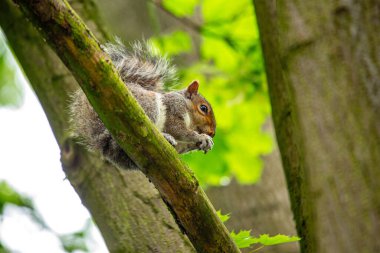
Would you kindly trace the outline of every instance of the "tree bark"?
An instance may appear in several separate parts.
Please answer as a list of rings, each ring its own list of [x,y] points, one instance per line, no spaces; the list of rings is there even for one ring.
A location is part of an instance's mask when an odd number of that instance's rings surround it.
[[[154,184],[175,217],[177,222],[192,242],[195,248],[200,252],[240,252],[221,221],[192,173],[179,158],[173,147],[172,148],[149,120],[119,77],[106,54],[102,50],[92,34],[66,2],[49,1],[23,0],[17,2],[25,14],[37,26],[68,68],[74,75],[101,119],[120,145],[145,174]]]
[[[294,1],[254,0],[264,52],[274,123],[290,194],[292,206],[301,240],[301,252],[380,252],[380,241],[376,239],[380,231],[380,75],[380,21],[379,3],[375,1]]]
[[[192,245],[178,227],[159,195],[157,191],[144,175],[138,172],[129,172],[120,170],[105,162],[95,155],[74,144],[66,131],[69,127],[67,111],[69,98],[69,94],[78,88],[75,80],[53,51],[49,48],[38,33],[10,1],[0,0],[0,25],[3,29],[22,67],[39,99],[48,118],[58,144],[62,151],[62,161],[64,170],[68,179],[80,197],[83,204],[87,207],[98,226],[104,238],[110,252],[194,252]],[[103,29],[99,28],[101,21],[91,13],[92,9],[85,8],[83,5],[87,4],[93,6],[90,1],[72,2],[74,6],[80,10],[84,17],[88,17],[87,21],[98,36],[104,37]]]

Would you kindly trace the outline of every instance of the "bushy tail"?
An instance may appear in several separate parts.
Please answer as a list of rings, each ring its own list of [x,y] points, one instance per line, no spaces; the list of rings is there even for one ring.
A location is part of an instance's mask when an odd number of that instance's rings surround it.
[[[134,42],[129,50],[118,38],[115,38],[116,43],[106,43],[103,47],[104,51],[110,56],[122,79],[127,84],[134,83],[139,85],[148,90],[158,91],[162,91],[164,83],[170,83],[176,81],[176,71],[175,67],[171,66],[170,61],[165,57],[159,55],[158,51],[146,42]]]

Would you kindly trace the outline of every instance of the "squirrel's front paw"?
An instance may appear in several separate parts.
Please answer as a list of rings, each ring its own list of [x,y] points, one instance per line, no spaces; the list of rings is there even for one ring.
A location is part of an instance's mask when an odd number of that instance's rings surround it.
[[[177,145],[177,142],[173,136],[167,133],[163,133],[163,135],[168,142],[174,147]]]
[[[201,134],[200,140],[197,144],[197,145],[199,149],[204,151],[204,153],[206,153],[210,150],[211,150],[214,144],[212,138],[209,136],[205,134]]]

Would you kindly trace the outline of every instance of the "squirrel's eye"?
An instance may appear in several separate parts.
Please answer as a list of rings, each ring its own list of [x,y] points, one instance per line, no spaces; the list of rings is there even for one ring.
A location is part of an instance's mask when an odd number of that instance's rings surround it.
[[[208,110],[207,106],[202,104],[203,105],[200,105],[201,112],[202,111],[205,113],[209,112],[208,111]]]

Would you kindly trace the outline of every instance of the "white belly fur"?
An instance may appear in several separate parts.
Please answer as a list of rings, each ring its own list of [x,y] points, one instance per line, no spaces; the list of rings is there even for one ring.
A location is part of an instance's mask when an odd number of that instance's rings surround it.
[[[187,128],[189,128],[191,124],[191,120],[189,114],[186,112],[183,117],[184,117],[185,124]]]
[[[157,114],[158,112],[155,124],[158,129],[162,132],[164,128],[166,120],[166,106],[163,104],[162,99],[162,95],[158,93],[156,93],[156,98]]]

